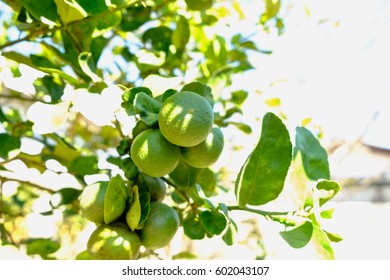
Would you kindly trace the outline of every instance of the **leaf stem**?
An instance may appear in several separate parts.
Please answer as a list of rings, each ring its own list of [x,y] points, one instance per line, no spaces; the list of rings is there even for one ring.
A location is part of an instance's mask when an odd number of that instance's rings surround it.
[[[275,216],[284,216],[290,213],[288,212],[272,212],[255,209],[246,207],[236,206],[229,206],[227,207],[229,211],[236,211],[236,210],[249,212],[261,215],[266,217],[270,217],[271,218]]]

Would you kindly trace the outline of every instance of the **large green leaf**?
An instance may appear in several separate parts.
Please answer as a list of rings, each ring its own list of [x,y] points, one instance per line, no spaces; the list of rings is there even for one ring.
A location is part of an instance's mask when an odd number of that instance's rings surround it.
[[[149,29],[143,34],[142,39],[145,44],[150,43],[153,47],[154,50],[158,51],[162,51],[166,53],[168,53],[171,42],[172,30],[169,28],[165,26],[160,26],[158,27],[154,27]]]
[[[135,5],[130,7],[125,10],[122,16],[122,21],[120,25],[121,29],[124,31],[133,31],[138,28],[149,20],[150,20],[151,13],[152,11],[151,7],[140,4],[141,5]]]
[[[76,158],[70,163],[69,170],[70,172],[82,175],[89,175],[96,174],[98,171],[98,160],[96,156],[92,155],[93,156],[80,156]]]
[[[21,146],[21,141],[19,137],[15,137],[10,135],[6,133],[1,133],[0,136],[0,157],[6,159],[16,156],[19,152],[19,150]]]
[[[118,175],[114,176],[116,177],[111,178],[110,182],[109,182],[104,201],[104,223],[108,224],[114,221],[121,216],[125,209],[127,200],[129,195],[127,189],[125,181]]]
[[[280,234],[285,241],[292,247],[298,249],[303,247],[307,245],[311,238],[313,233],[313,224],[309,221],[307,221],[291,230],[287,231],[280,232]]]
[[[141,92],[145,93],[150,96],[152,97],[153,95],[149,88],[145,87],[134,87],[127,90],[123,93],[122,98],[123,102],[121,103],[122,109],[123,107],[126,111],[128,115],[135,115],[136,113],[134,106],[134,100],[137,94]]]
[[[327,152],[321,145],[319,141],[309,130],[304,127],[296,127],[296,147],[297,151],[301,152],[302,157],[302,161],[306,174],[308,178],[315,181],[321,179],[330,179],[330,173]]]
[[[86,17],[87,17],[87,13],[84,10],[76,1],[68,0],[54,0],[55,4],[57,5],[57,9],[60,16],[61,20],[64,24],[68,24],[70,22],[80,20]]]
[[[292,158],[292,146],[290,140],[289,134],[285,126],[279,118],[272,113],[267,113],[264,117],[262,127],[261,137],[257,145],[250,155],[241,169],[237,178],[235,191],[238,202],[240,206],[244,206],[248,204],[253,205],[260,205],[265,204],[277,198],[283,189],[285,180]]]
[[[213,4],[213,0],[185,0],[186,4],[187,4],[187,8],[190,10],[200,11],[205,10],[211,8]]]

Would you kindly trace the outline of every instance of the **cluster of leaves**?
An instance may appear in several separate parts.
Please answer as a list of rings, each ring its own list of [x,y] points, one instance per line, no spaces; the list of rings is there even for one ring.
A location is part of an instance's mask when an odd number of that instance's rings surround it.
[[[90,175],[103,175],[112,180],[119,169],[127,180],[132,182],[139,173],[128,154],[132,139],[143,129],[155,125],[156,109],[153,105],[153,98],[164,99],[184,80],[198,81],[184,85],[185,89],[197,92],[210,101],[221,104],[223,110],[215,114],[215,123],[222,127],[233,125],[246,133],[252,132],[248,124],[231,121],[231,115],[241,112],[241,107],[249,93],[243,89],[231,93],[230,100],[223,100],[211,89],[222,79],[228,86],[232,75],[253,69],[248,57],[248,52],[270,53],[259,48],[254,41],[240,34],[221,36],[218,31],[224,21],[234,14],[239,18],[245,17],[238,1],[199,1],[195,0],[175,1],[100,0],[94,1],[78,0],[2,1],[12,7],[13,17],[3,23],[4,32],[0,32],[0,44],[1,58],[6,58],[14,79],[23,78],[19,65],[27,65],[43,73],[32,82],[35,94],[28,94],[2,83],[0,115],[0,222],[1,244],[26,245],[28,254],[49,258],[60,248],[58,241],[43,238],[15,240],[9,232],[14,222],[32,211],[32,202],[45,192],[50,194],[50,210],[40,213],[48,216],[60,210],[66,218],[79,216],[78,199],[82,188],[86,186]],[[259,142],[240,171],[236,181],[237,206],[213,201],[218,191],[218,175],[211,168],[195,169],[183,163],[165,179],[171,186],[171,197],[181,215],[185,234],[194,240],[221,234],[223,239],[230,246],[238,226],[229,215],[230,211],[242,210],[261,215],[287,226],[281,235],[292,247],[301,248],[313,239],[328,259],[333,257],[330,241],[339,241],[341,237],[322,230],[319,218],[331,218],[332,210],[324,209],[324,204],[337,193],[339,186],[330,179],[326,153],[316,138],[304,127],[297,128],[294,149],[290,140],[290,135],[278,117],[269,113],[264,116],[261,136]],[[17,178],[8,164],[18,161],[42,174],[49,172],[49,163],[57,162],[61,168],[50,170],[60,176],[65,174],[74,178],[74,185],[52,188],[33,182],[28,178]],[[295,212],[269,212],[247,206],[260,206],[276,199],[282,193],[289,170],[296,183],[296,192],[302,198]],[[265,0],[257,24],[265,29],[275,28],[282,33],[283,23],[280,13],[281,1]],[[39,153],[27,153],[21,150],[24,139],[39,143],[43,147]],[[19,187],[11,197],[3,197],[2,189],[8,181],[19,182]],[[133,117],[138,121],[130,132],[125,132],[126,123]],[[151,98],[134,98],[141,91]],[[38,118],[33,111],[51,116]],[[7,100],[18,100],[20,107],[15,105]],[[17,39],[12,38],[15,31],[19,33]],[[108,100],[114,100],[114,106],[109,105]],[[50,129],[41,129],[45,123]],[[179,82],[169,77],[179,77]],[[31,113],[26,115],[26,105]],[[318,182],[313,188],[310,182]],[[99,122],[95,117],[103,117]]]

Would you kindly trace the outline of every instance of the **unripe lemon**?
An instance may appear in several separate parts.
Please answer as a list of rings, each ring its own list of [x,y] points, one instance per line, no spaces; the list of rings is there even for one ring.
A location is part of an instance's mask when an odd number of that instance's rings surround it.
[[[99,182],[85,187],[80,197],[80,210],[81,214],[85,216],[89,220],[95,223],[99,224],[104,222],[104,200],[108,185],[108,182]]]
[[[130,230],[127,225],[119,222],[114,222],[114,223],[97,227],[90,237],[87,244],[87,250],[91,259],[94,260],[133,260],[138,258],[141,243],[138,235]]]
[[[222,132],[219,127],[213,127],[211,131],[207,137],[206,140],[195,146],[194,147],[182,148],[182,156],[185,162],[192,166],[196,168],[205,168],[213,164],[217,161],[221,154],[223,149],[224,143],[224,137]]]
[[[131,148],[131,157],[136,166],[142,170],[146,174],[152,177],[161,177],[170,173],[176,168],[180,158],[180,148],[166,140],[158,129],[149,129],[142,132],[134,138]]]
[[[164,101],[160,110],[158,118],[159,127],[164,137],[170,142],[176,145],[184,147],[191,147],[197,145],[205,140],[211,129],[214,121],[213,109],[206,99],[200,95],[189,91],[182,91],[171,96]]]
[[[176,233],[179,227],[180,223],[179,217],[176,211],[171,207],[161,202],[152,202],[150,205],[150,210],[149,215],[144,224],[143,228],[140,230],[139,235],[143,246],[148,249],[153,250],[164,247],[169,244],[172,239]]]

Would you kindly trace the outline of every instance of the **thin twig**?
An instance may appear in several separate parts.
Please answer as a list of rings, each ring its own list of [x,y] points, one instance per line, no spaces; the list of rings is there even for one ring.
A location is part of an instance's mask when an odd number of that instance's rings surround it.
[[[45,187],[32,182],[19,179],[13,178],[11,178],[0,176],[0,180],[4,182],[9,181],[18,182],[18,183],[30,185],[30,186],[40,190],[43,191],[47,192],[51,194],[55,193],[55,191],[51,189]]]

